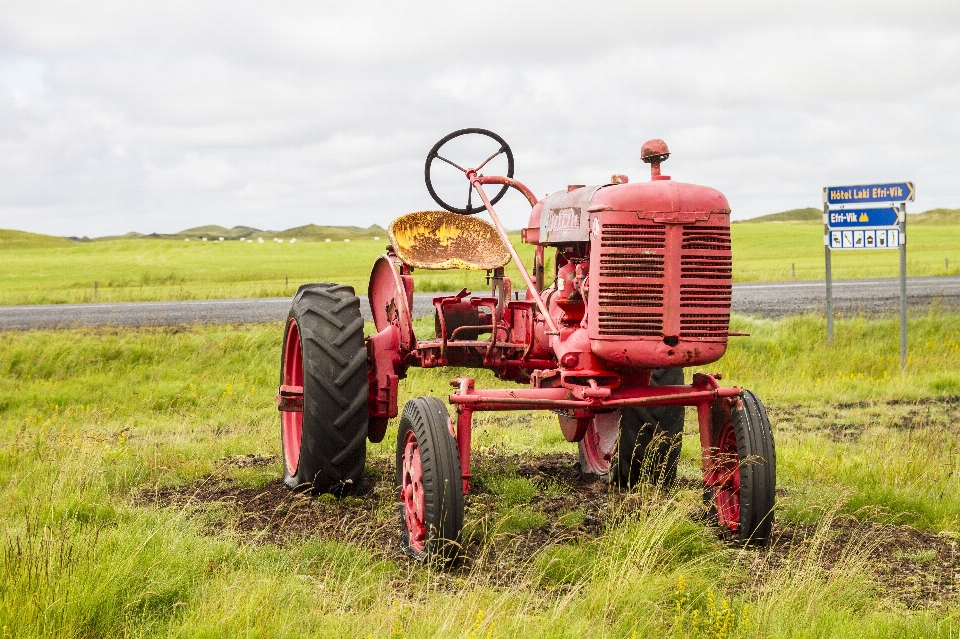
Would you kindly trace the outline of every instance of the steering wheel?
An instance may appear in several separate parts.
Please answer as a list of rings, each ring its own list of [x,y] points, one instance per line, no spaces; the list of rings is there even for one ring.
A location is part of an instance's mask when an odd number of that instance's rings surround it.
[[[470,183],[466,207],[462,208],[455,207],[442,200],[436,192],[433,186],[431,176],[431,168],[434,160],[437,159],[450,165],[466,174],[469,169],[462,167],[450,160],[440,155],[440,149],[448,142],[463,135],[474,134],[482,135],[494,139],[500,146],[499,150],[484,161],[477,167],[471,170],[479,172],[486,164],[501,154],[505,154],[508,162],[507,177],[512,179],[514,171],[514,158],[510,148],[503,138],[491,131],[479,128],[468,128],[456,131],[445,136],[433,146],[427,156],[425,166],[425,180],[428,191],[436,203],[446,210],[459,214],[470,215],[486,210],[484,206],[475,207],[472,203],[473,185]],[[497,203],[507,192],[510,186],[504,185],[501,189],[491,200],[491,204]]]

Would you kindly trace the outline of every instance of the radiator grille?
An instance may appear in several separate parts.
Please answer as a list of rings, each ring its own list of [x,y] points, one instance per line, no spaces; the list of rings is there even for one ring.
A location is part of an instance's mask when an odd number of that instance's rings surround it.
[[[680,303],[681,311],[680,324],[681,338],[726,338],[729,327],[729,314],[732,297],[732,268],[730,234],[729,228],[725,226],[684,226],[682,230],[680,266]]]
[[[596,295],[598,336],[610,336],[662,338],[666,334],[677,335],[677,315],[665,313],[667,307],[679,310],[679,334],[682,339],[726,340],[732,292],[731,286],[732,270],[729,227],[720,226],[608,223],[601,226],[599,254],[591,280],[592,295]],[[668,271],[680,277],[668,286],[665,275]],[[664,324],[666,315],[672,317],[669,327]]]
[[[638,277],[663,279],[664,256],[655,254],[645,255],[616,254],[601,255],[600,264],[600,276],[617,277]]]
[[[663,302],[663,284],[657,283],[644,283],[640,284],[608,282],[604,281],[599,284],[598,294],[600,306],[651,307],[661,307]]]
[[[681,279],[688,279],[695,278],[732,280],[732,261],[730,255],[708,255],[702,254],[681,254]]]
[[[663,224],[609,224],[602,225],[598,281],[596,287],[599,308],[598,327],[599,335],[662,337],[664,292],[663,279],[667,229]],[[643,313],[637,309],[649,309]]]
[[[729,313],[681,313],[681,338],[725,338],[728,332],[729,320]]]
[[[642,249],[665,249],[666,229],[665,225],[647,224],[605,224],[602,229],[601,236],[601,242],[604,247],[609,248]]]
[[[729,252],[731,248],[730,232],[728,227],[718,226],[683,226],[681,250],[708,250]]]
[[[606,335],[647,336],[660,337],[662,333],[662,313],[622,312],[600,311],[599,316],[599,335]]]
[[[697,307],[706,308],[719,308],[730,309],[732,293],[730,284],[691,284],[683,283],[680,292],[681,308]]]

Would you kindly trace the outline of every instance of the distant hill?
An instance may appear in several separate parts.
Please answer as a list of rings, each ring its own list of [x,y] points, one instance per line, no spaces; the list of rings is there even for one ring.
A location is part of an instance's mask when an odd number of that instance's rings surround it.
[[[216,225],[209,225],[188,229],[174,235],[178,238],[188,238],[195,239],[205,237],[215,239],[222,237],[226,240],[245,238],[258,233],[263,233],[263,231],[252,227],[238,226],[228,229],[224,227]]]
[[[371,239],[375,237],[386,238],[386,231],[376,224],[366,229],[352,226],[322,226],[311,224],[282,231],[262,230],[251,227],[239,226],[228,228],[216,225],[209,225],[191,228],[174,234],[151,234],[129,233],[125,235],[94,238],[94,241],[141,238],[146,239],[202,240],[204,238],[214,241],[222,237],[226,240],[253,239],[262,238],[269,241],[275,238],[290,239],[295,238],[299,241],[323,241],[327,239],[334,241],[341,241],[345,239]]]
[[[107,236],[95,238],[97,241],[123,239],[137,239],[145,236],[144,234],[136,232],[129,232],[125,234],[116,236]],[[94,241],[94,240],[85,236],[81,238],[69,237],[70,240],[83,242]]]
[[[960,225],[960,209],[947,209],[939,208],[918,214],[908,214],[907,222],[908,227],[913,224],[929,225],[934,226],[949,226]]]
[[[804,223],[822,223],[823,210],[816,208],[809,207],[801,209],[796,209],[740,221],[737,223],[756,223],[779,222]],[[908,213],[908,226],[914,224],[937,226],[949,226],[960,225],[960,209],[946,209],[940,208],[917,214]]]
[[[739,221],[743,223],[776,222],[817,222],[822,223],[823,215],[823,210],[810,207],[809,208],[795,209],[777,213],[765,215],[745,220]]]
[[[0,248],[11,248],[29,246],[46,246],[69,245],[71,240],[66,238],[32,233],[14,230],[10,230],[0,229]]]
[[[283,238],[294,238],[308,240],[317,240],[322,241],[329,238],[334,241],[346,239],[371,239],[376,236],[386,240],[386,230],[376,224],[365,229],[352,226],[320,226],[311,224],[304,226],[298,227],[277,233],[272,236]]]

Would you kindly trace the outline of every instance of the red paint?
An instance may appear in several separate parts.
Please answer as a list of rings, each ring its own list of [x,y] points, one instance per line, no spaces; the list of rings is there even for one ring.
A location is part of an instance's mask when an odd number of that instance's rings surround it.
[[[644,143],[641,158],[651,165],[651,180],[633,183],[618,175],[608,184],[570,188],[537,199],[531,190],[510,176],[482,176],[477,169],[461,168],[482,202],[524,282],[525,294],[512,297],[511,283],[500,268],[488,272],[489,291],[475,296],[465,290],[456,295],[433,298],[437,316],[434,338],[416,339],[410,313],[414,283],[411,267],[392,253],[379,257],[371,273],[369,296],[377,333],[368,338],[370,438],[382,438],[387,419],[397,415],[398,383],[409,367],[455,366],[490,369],[498,378],[522,385],[512,389],[476,389],[470,377],[452,380],[456,389],[448,398],[457,411],[456,433],[464,492],[469,490],[472,415],[477,411],[540,410],[562,411],[561,426],[566,439],[583,442],[589,466],[607,466],[616,441],[618,408],[645,406],[697,406],[705,486],[713,489],[721,526],[735,530],[739,520],[739,471],[731,425],[713,442],[711,406],[719,400],[737,398],[742,389],[719,387],[719,375],[696,374],[690,385],[650,387],[652,369],[704,366],[723,357],[728,342],[732,286],[729,203],[723,194],[713,188],[671,180],[659,170],[671,151],[661,139]],[[522,239],[535,247],[532,273],[521,261],[483,188],[492,184],[515,188],[533,207]],[[410,435],[403,451],[403,513],[411,535],[423,535],[422,504],[417,502],[419,454]],[[553,262],[552,273],[543,266]]]
[[[458,407],[458,417],[457,422],[456,437],[461,466],[462,484],[462,490],[465,495],[469,493],[470,489],[470,480],[472,476],[470,470],[470,456],[472,421],[472,417],[473,409],[465,407]]]
[[[288,475],[295,476],[298,468],[302,438],[303,424],[302,402],[303,394],[303,369],[302,348],[299,328],[295,320],[291,319],[288,324],[283,353],[283,379],[278,395],[278,407],[281,412],[281,435],[283,444],[284,458]],[[297,388],[299,388],[299,411],[289,410],[284,410],[284,402],[281,398],[286,390],[289,396],[295,397]]]
[[[717,447],[717,457],[715,465],[714,501],[720,526],[735,532],[739,530],[740,504],[740,466],[738,458],[738,449],[736,437],[732,421],[728,421],[719,433]]]
[[[601,436],[594,426],[593,420],[588,420],[588,426],[585,431],[582,441],[583,445],[581,449],[590,470],[595,474],[604,474],[609,471],[610,465],[611,455],[605,455],[601,443]]]
[[[400,493],[403,515],[409,537],[409,543],[415,553],[423,552],[426,538],[425,511],[425,500],[422,481],[423,475],[420,453],[416,438],[412,431],[408,431],[403,445],[402,466]]]

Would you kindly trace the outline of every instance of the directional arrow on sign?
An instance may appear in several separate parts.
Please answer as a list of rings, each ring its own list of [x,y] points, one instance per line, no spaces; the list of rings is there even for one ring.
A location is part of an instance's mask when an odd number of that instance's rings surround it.
[[[879,202],[913,202],[915,197],[915,188],[913,182],[902,182],[898,183],[889,183],[847,186],[829,187],[824,188],[824,200],[828,205],[849,204],[857,204]]]
[[[900,215],[898,207],[884,207],[882,208],[865,208],[830,210],[827,216],[827,227],[832,228],[892,227],[899,225]]]

